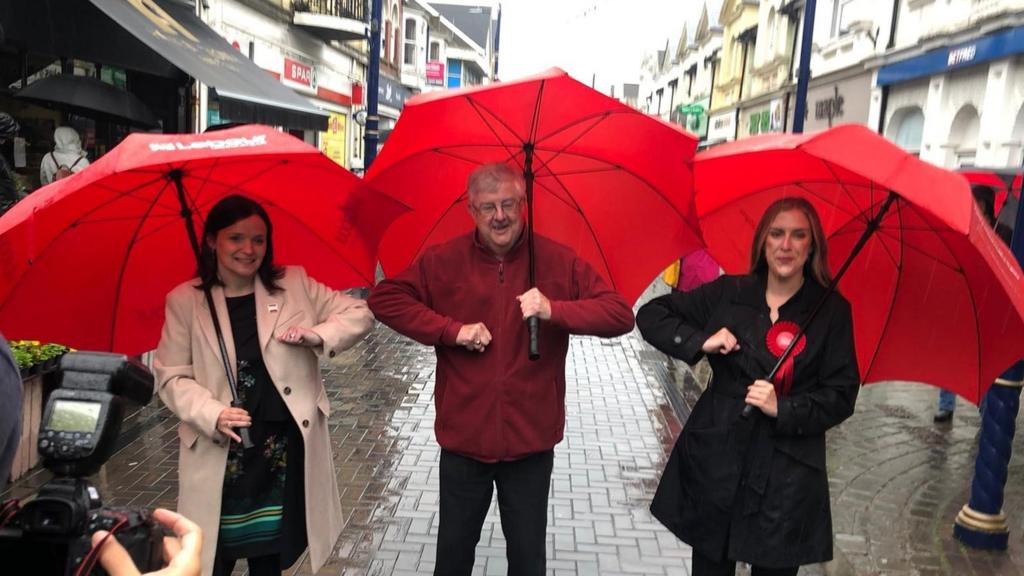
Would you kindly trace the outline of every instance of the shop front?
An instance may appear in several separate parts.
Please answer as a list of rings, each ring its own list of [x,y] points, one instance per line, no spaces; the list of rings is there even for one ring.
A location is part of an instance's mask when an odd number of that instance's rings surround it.
[[[1024,63],[1020,57],[1024,52],[1024,25],[1012,28],[996,29],[972,39],[887,63],[878,70],[876,83],[881,95],[878,114],[883,120],[885,136],[928,161],[947,168],[975,166],[1020,166],[1024,161]]]
[[[804,133],[819,132],[840,124],[852,123],[870,126],[870,113],[872,94],[872,72],[866,72],[859,67],[855,70],[844,70],[824,77],[812,79],[808,88],[804,121]],[[791,97],[788,107],[788,128],[792,129],[794,101]]]
[[[788,93],[778,93],[772,96],[747,105],[741,109],[739,116],[739,123],[737,133],[739,139],[760,134],[784,132],[785,128],[785,103],[788,98]]]
[[[323,150],[331,150],[339,164],[348,168],[352,166],[351,132],[353,107],[362,104],[362,79],[365,75],[365,65],[357,59],[352,51],[324,43],[320,37],[267,16],[237,0],[218,0],[207,21],[229,44],[297,96],[306,101],[327,117],[326,125],[315,129],[290,126],[281,126],[294,135]],[[220,113],[211,104],[211,113]],[[325,139],[332,141],[328,146]]]
[[[708,117],[708,106],[710,102],[710,98],[703,98],[684,104],[678,106],[673,110],[672,117],[673,122],[681,125],[688,131],[698,137],[701,142],[707,141],[708,137],[709,118]]]
[[[2,152],[14,168],[25,193],[39,186],[39,167],[44,156],[54,149],[53,134],[57,126],[70,126],[78,132],[88,160],[96,160],[132,131],[189,132],[206,127],[200,118],[195,80],[211,87],[221,115],[236,122],[254,122],[316,130],[326,129],[328,116],[266,74],[227,43],[195,14],[195,7],[172,0],[94,0],[70,2],[51,0],[0,3],[0,24],[5,32],[0,49],[0,77],[13,93],[0,95],[0,109],[15,116],[22,129]],[[18,97],[21,91],[53,76],[81,84],[101,84],[100,90],[113,90],[112,97],[129,99],[145,110],[146,123],[122,117],[87,101],[70,103]]]
[[[707,139],[700,144],[708,146],[728,141],[734,140],[736,135],[736,108],[729,108],[715,111],[709,118],[708,123]]]

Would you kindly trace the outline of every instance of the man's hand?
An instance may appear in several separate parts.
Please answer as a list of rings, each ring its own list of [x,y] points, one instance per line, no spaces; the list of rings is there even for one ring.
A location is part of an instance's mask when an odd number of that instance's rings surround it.
[[[777,398],[774,385],[770,382],[762,379],[757,379],[748,388],[745,403],[754,406],[759,409],[766,415],[770,417],[777,417],[778,413],[778,407]]]
[[[183,516],[168,510],[159,508],[153,511],[153,518],[166,527],[172,530],[176,537],[164,537],[163,555],[165,567],[158,571],[146,573],[150,576],[199,576],[201,571],[202,530],[197,525]],[[103,542],[108,533],[104,531],[96,531],[92,537],[92,547],[103,546],[99,551],[99,561],[105,571],[111,576],[138,576],[141,575],[129,554],[115,538],[109,537]]]
[[[486,348],[492,340],[491,334],[483,322],[472,324],[466,324],[461,327],[456,339],[456,344],[462,346],[471,351],[484,352]]]
[[[296,345],[310,347],[316,347],[324,344],[321,336],[311,329],[299,326],[292,326],[279,336],[278,340],[286,344]]]
[[[703,343],[702,350],[707,354],[716,353],[724,355],[728,354],[733,351],[741,349],[737,339],[727,328],[723,327]]]
[[[226,436],[237,442],[241,442],[241,439],[231,428],[243,427],[247,427],[252,424],[252,420],[248,412],[242,408],[226,407],[220,413],[217,419],[216,429]]]
[[[551,317],[551,310],[550,301],[535,287],[522,294],[515,298],[520,302],[522,314],[524,319],[528,318],[532,316],[536,316],[543,320],[549,320]]]

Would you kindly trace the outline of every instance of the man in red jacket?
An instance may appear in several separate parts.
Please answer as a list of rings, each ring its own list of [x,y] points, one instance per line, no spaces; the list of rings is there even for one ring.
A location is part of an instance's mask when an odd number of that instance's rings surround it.
[[[435,433],[442,450],[440,460],[440,516],[435,575],[470,575],[476,546],[496,484],[502,527],[507,543],[508,574],[544,576],[547,503],[555,446],[563,437],[565,418],[565,363],[570,333],[614,337],[631,331],[634,320],[630,306],[589,265],[566,247],[540,236],[535,236],[536,288],[528,285],[529,258],[524,235],[526,200],[522,175],[503,164],[488,164],[473,171],[467,185],[468,206],[477,228],[472,232],[427,250],[417,261],[395,278],[382,281],[372,292],[368,304],[377,318],[398,332],[436,349],[437,362],[435,394]],[[540,360],[528,360],[526,317],[540,317]]]

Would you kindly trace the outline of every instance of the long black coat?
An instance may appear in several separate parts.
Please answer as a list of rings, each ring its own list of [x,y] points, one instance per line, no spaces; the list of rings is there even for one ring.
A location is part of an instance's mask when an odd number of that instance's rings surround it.
[[[729,354],[708,356],[714,375],[711,384],[697,402],[676,443],[651,507],[652,513],[678,537],[705,555],[717,559],[728,558],[766,567],[788,567],[832,559],[832,529],[825,452],[825,431],[852,415],[859,385],[849,303],[839,294],[831,294],[806,333],[806,348],[795,358],[792,385],[789,395],[779,398],[777,419],[758,412],[748,420],[741,417],[747,387],[756,379],[766,377],[778,359],[767,349],[766,336],[772,325],[765,296],[765,276],[724,276],[691,292],[670,294],[650,301],[640,309],[635,320],[645,339],[663,352],[691,364],[701,359],[703,342],[724,326],[740,341],[740,349]],[[802,323],[824,293],[824,288],[808,276],[800,290],[779,309],[779,319]]]

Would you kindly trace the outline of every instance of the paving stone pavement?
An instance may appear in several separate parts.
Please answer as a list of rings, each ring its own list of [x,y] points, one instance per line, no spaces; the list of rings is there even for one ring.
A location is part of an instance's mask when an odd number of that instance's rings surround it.
[[[556,448],[547,537],[549,575],[688,575],[690,550],[651,518],[647,509],[665,458],[700,389],[689,368],[649,348],[635,332],[618,339],[573,338],[568,360],[566,439]],[[962,402],[952,425],[932,425],[931,418],[937,393],[921,384],[889,383],[863,388],[855,416],[829,434],[829,463],[835,519],[837,560],[829,565],[803,567],[800,575],[842,575],[1023,574],[1024,471],[1019,455],[1010,471],[1005,508],[1012,523],[1009,553],[967,551],[951,538],[951,521],[969,494],[979,417],[972,407]],[[319,574],[370,575],[430,574],[433,567],[437,521],[439,450],[433,438],[433,352],[380,326],[366,341],[322,367],[332,405],[331,432],[346,524],[333,558]],[[123,436],[127,442],[94,480],[110,505],[173,507],[176,495],[177,438],[174,417],[156,401],[127,420]],[[504,544],[496,508],[492,506],[479,543],[475,576],[505,574]],[[12,486],[3,497],[28,497],[49,477],[40,470]],[[286,573],[310,575],[307,558]],[[1020,455],[1024,440],[1018,437],[1014,450]],[[235,573],[245,573],[240,562]]]

